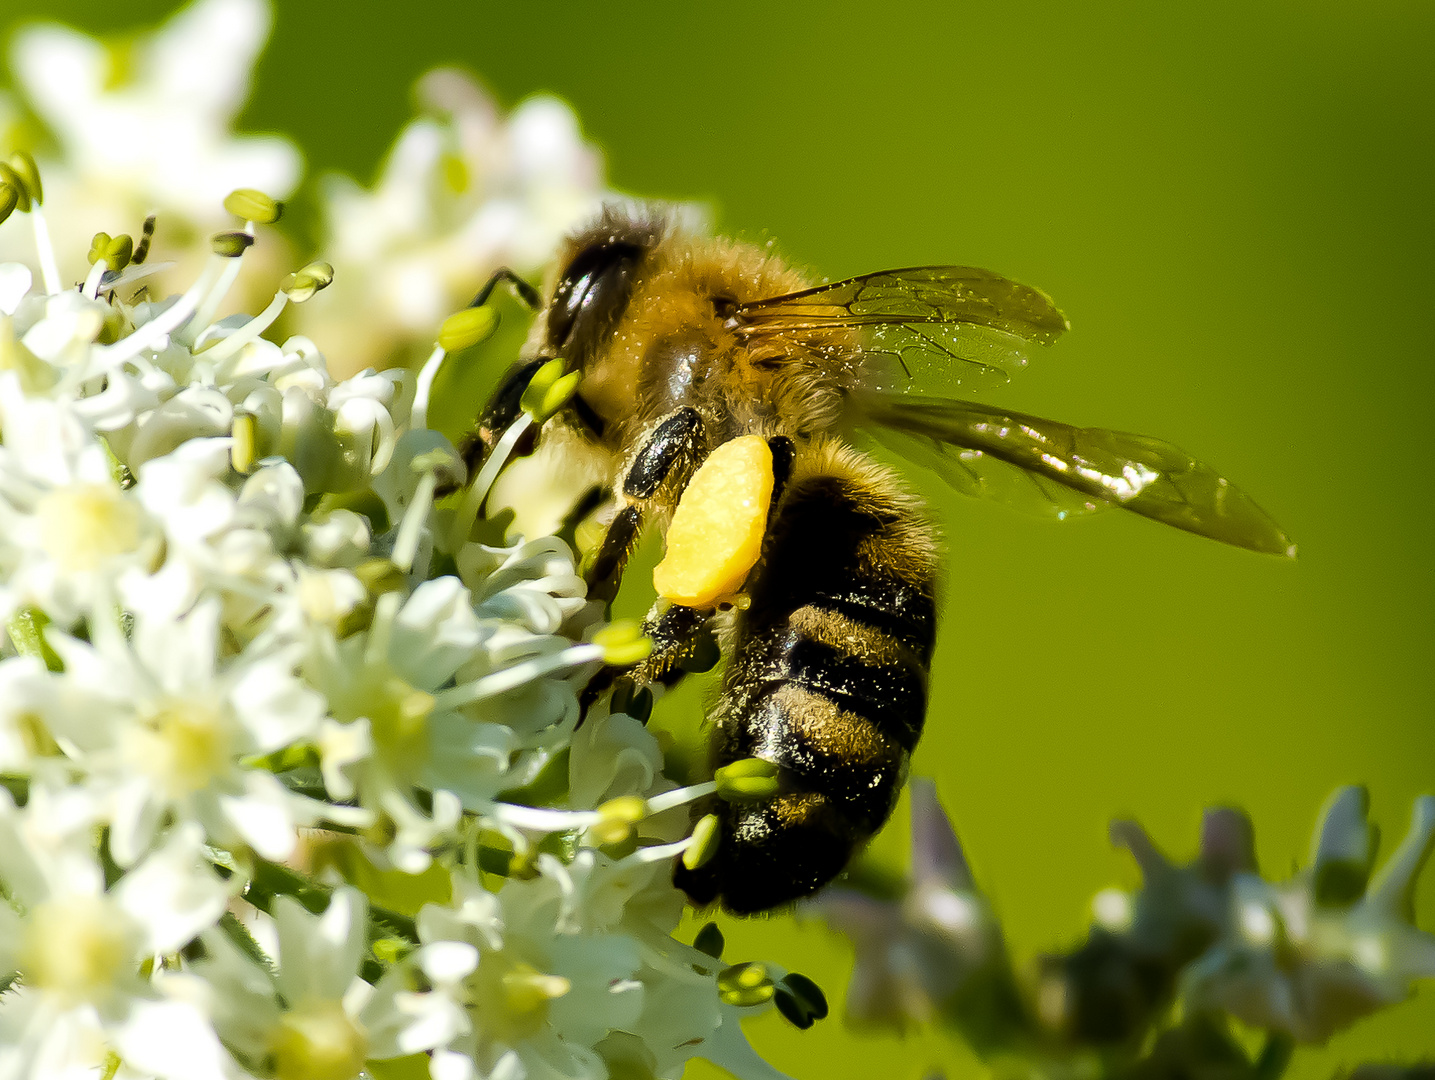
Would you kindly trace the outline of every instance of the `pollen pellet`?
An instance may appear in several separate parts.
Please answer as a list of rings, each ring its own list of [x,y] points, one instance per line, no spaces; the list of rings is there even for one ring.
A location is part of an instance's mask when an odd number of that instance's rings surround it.
[[[736,592],[759,557],[774,482],[771,450],[763,438],[750,434],[719,445],[695,473],[680,500],[666,534],[666,555],[654,571],[654,586],[659,596],[681,605],[702,608]]]

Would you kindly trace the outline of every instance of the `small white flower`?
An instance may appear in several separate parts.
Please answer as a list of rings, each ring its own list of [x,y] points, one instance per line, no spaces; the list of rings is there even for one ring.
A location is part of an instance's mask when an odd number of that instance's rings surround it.
[[[423,944],[413,957],[434,988],[423,993],[397,992],[394,1008],[413,1017],[408,1025],[390,1034],[395,1054],[405,1048],[458,1050],[485,1074],[510,1052],[516,1053],[523,1077],[571,1076],[601,1078],[606,1071],[592,1047],[609,1033],[635,1024],[643,1011],[644,987],[632,978],[641,963],[637,943],[623,935],[565,934],[559,931],[565,885],[562,867],[551,861],[538,879],[511,882],[498,894],[488,893],[456,874],[451,906],[427,905],[419,915],[419,936]]]
[[[50,640],[66,666],[62,679],[71,692],[45,719],[57,738],[72,746],[89,775],[87,785],[107,803],[111,849],[120,865],[129,866],[147,850],[167,812],[200,823],[218,844],[249,844],[267,858],[285,858],[294,850],[296,825],[315,821],[319,806],[285,790],[271,774],[243,766],[245,758],[277,751],[316,732],[323,702],[293,674],[299,656],[289,649],[267,654],[242,653],[226,662],[220,660],[219,604],[208,599],[180,620],[138,612],[129,640],[99,621],[91,624],[92,644],[56,633]]]
[[[12,373],[0,373],[0,426],[5,430],[5,444],[0,449],[0,562],[5,572],[0,587],[0,612],[6,617],[19,607],[34,606],[60,625],[69,626],[89,611],[106,583],[128,570],[150,568],[159,557],[161,534],[156,522],[132,493],[123,490],[113,475],[103,447],[64,403],[26,396]]]
[[[89,850],[88,836],[82,833],[57,844],[35,820],[36,806],[21,811],[0,791],[0,878],[12,898],[26,907],[23,919],[0,907],[0,964],[23,975],[23,988],[0,1011],[0,1077],[26,1077],[71,1064],[99,1064],[109,1043],[122,1045],[147,1023],[154,994],[139,975],[139,963],[147,956],[175,951],[217,921],[225,907],[223,884],[203,865],[198,828],[180,827],[112,889],[105,891],[103,870]],[[203,1044],[207,1026],[176,1029],[178,1036],[190,1031]]]

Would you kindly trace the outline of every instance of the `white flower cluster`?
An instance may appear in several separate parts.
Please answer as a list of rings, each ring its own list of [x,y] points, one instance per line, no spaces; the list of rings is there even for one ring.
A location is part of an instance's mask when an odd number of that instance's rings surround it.
[[[689,1057],[705,1056],[746,1077],[778,1077],[744,1042],[738,1018],[773,998],[772,978],[756,964],[733,967],[672,938],[684,901],[671,882],[671,863],[692,849],[685,804],[715,787],[671,790],[656,739],[633,717],[595,707],[581,726],[577,692],[601,663],[629,660],[647,644],[629,627],[604,624],[562,542],[548,537],[499,548],[471,541],[471,525],[501,454],[449,505],[435,505],[436,489],[466,482],[457,451],[422,422],[428,377],[368,370],[335,382],[314,342],[296,335],[277,345],[261,336],[288,304],[309,299],[334,276],[324,263],[291,274],[261,316],[214,318],[257,231],[279,208],[258,191],[235,191],[226,202],[244,224],[214,238],[211,259],[182,296],[152,300],[127,238],[96,237],[92,268],[79,288],[46,289],[21,262],[0,267],[0,819],[0,1077],[349,1078],[409,1059],[438,1080],[678,1076]],[[16,155],[0,177],[14,230],[42,195],[33,161]]]
[[[230,129],[248,94],[252,70],[273,22],[266,0],[194,0],[155,30],[100,41],[63,25],[44,23],[20,28],[11,41],[10,62],[19,94],[13,98],[0,89],[0,146],[29,150],[46,173],[47,205],[55,218],[56,277],[82,273],[84,246],[99,229],[137,232],[146,215],[157,215],[158,245],[178,265],[156,276],[165,292],[192,278],[204,256],[203,237],[226,226],[220,203],[232,188],[253,187],[285,200],[299,187],[304,166],[299,149],[282,135],[234,135]],[[319,213],[319,247],[346,272],[321,296],[292,317],[297,331],[325,344],[338,374],[419,361],[438,321],[470,298],[494,270],[505,265],[527,274],[541,269],[566,233],[597,210],[605,194],[602,156],[583,136],[569,106],[553,96],[533,96],[504,116],[470,74],[441,68],[423,75],[416,88],[419,116],[401,130],[372,190],[339,173],[321,176],[310,192]],[[38,261],[50,251],[22,229],[0,234],[0,260]],[[288,245],[276,236],[266,250],[250,254],[272,278],[289,259]],[[234,312],[263,300],[242,278],[227,301]]]
[[[912,871],[904,888],[862,888],[861,878],[816,897],[807,907],[855,942],[856,962],[846,1008],[855,1020],[898,1027],[935,1020],[956,1030],[980,1056],[995,1062],[1021,1058],[1034,1076],[1277,1076],[1296,1044],[1320,1044],[1358,1019],[1408,998],[1414,980],[1435,978],[1435,937],[1413,925],[1415,881],[1435,848],[1435,794],[1417,799],[1408,833],[1382,868],[1375,872],[1376,841],[1364,788],[1341,788],[1329,799],[1314,837],[1309,867],[1282,883],[1271,883],[1257,874],[1252,826],[1246,815],[1228,808],[1211,809],[1204,816],[1199,855],[1189,866],[1173,864],[1134,821],[1115,822],[1112,838],[1130,850],[1145,879],[1137,894],[1105,889],[1094,901],[1095,924],[1087,941],[1069,953],[1043,957],[1031,985],[1023,986],[1009,955],[996,912],[973,878],[962,849],[929,781],[912,782]],[[1232,1030],[1232,1018],[1267,1036],[1261,1057],[1252,1063]]]
[[[504,118],[471,76],[458,69],[437,69],[422,76],[415,89],[420,115],[400,132],[373,188],[365,190],[347,175],[322,176],[319,189],[328,257],[351,271],[298,315],[298,329],[338,350],[354,367],[417,362],[436,322],[472,296],[494,270],[507,265],[525,273],[541,268],[574,225],[595,215],[602,202],[602,160],[597,150],[583,141],[575,115],[563,101],[547,96],[530,97]]]

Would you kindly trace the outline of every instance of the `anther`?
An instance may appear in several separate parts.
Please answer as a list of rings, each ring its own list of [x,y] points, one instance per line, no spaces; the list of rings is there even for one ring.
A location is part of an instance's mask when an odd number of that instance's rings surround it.
[[[264,193],[255,189],[242,188],[232,191],[224,200],[223,205],[226,210],[245,221],[250,221],[260,224],[272,224],[278,221],[282,214],[283,204]]]

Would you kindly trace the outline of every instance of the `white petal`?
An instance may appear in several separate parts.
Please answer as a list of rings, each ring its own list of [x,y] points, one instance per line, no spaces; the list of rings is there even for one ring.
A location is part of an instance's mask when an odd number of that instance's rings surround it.
[[[429,1066],[429,1070],[432,1080],[470,1080],[474,1073],[474,1062],[466,1055],[453,1051],[439,1049],[432,1054]]]
[[[417,958],[420,967],[435,984],[444,985],[454,983],[472,973],[478,965],[479,955],[477,948],[470,944],[458,941],[439,941],[424,946],[419,950]]]
[[[126,1021],[115,1034],[116,1046],[128,1065],[141,1071],[176,1080],[225,1080],[227,1057],[207,1019],[192,1003],[177,1001],[135,1001]]]
[[[288,790],[272,775],[251,771],[244,774],[245,793],[241,796],[220,795],[219,802],[225,817],[254,849],[266,859],[281,861],[292,855],[297,843],[295,812],[296,803]]]
[[[32,284],[32,275],[28,267],[19,263],[2,263],[0,267],[0,313],[13,316]]]
[[[163,847],[122,878],[113,891],[117,904],[147,930],[149,951],[157,953],[171,953],[189,943],[203,930],[216,924],[225,909],[227,898],[223,885],[200,860],[200,831],[197,825],[190,824],[176,829],[167,839]]]

